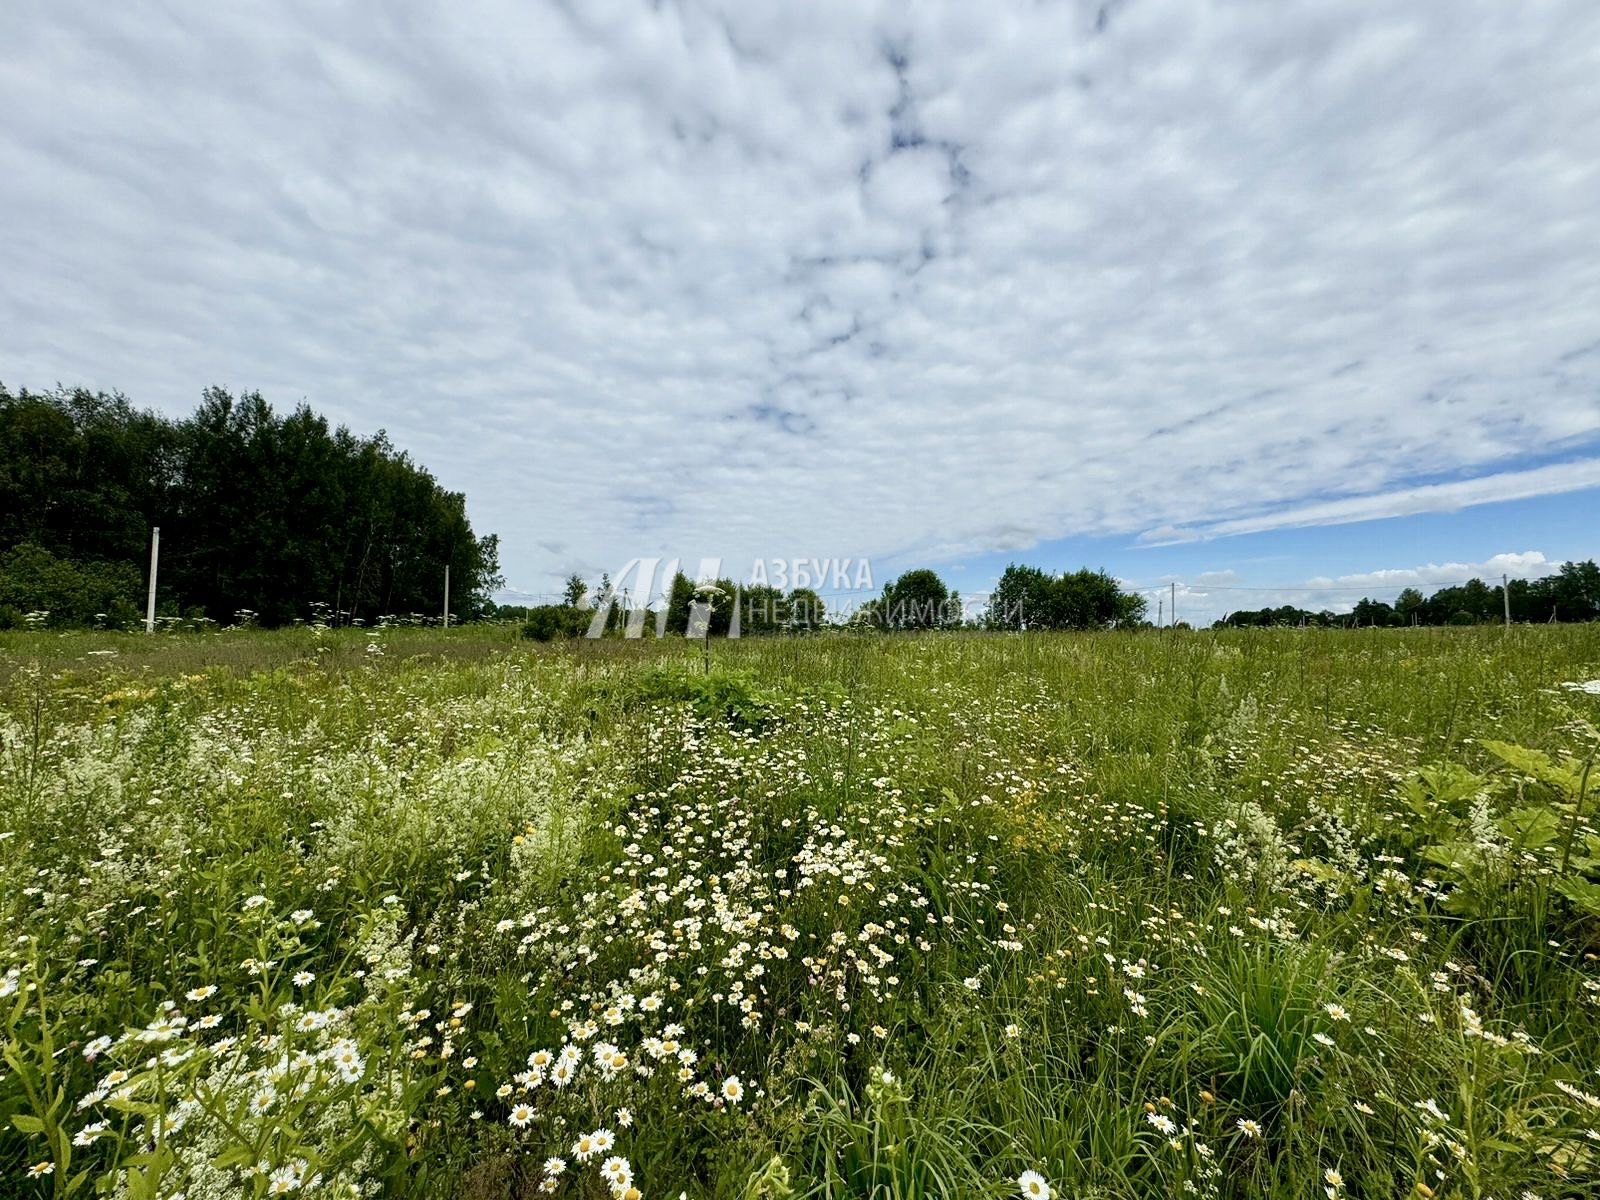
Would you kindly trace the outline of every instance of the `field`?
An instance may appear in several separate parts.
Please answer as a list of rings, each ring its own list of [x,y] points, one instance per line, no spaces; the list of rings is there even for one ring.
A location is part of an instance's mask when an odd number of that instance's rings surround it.
[[[0,639],[0,1121],[0,1195],[258,1196],[885,1197],[1564,1197],[1600,1195],[1600,771],[1592,783],[1600,697],[1560,685],[1600,678],[1600,625],[1517,629],[852,637],[530,646],[503,628],[156,635],[16,634]]]

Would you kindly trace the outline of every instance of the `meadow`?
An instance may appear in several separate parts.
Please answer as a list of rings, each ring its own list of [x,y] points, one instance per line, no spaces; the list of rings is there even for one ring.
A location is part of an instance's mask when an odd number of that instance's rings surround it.
[[[503,628],[0,635],[0,1195],[207,1200],[217,1197],[1004,1197],[1574,1197],[1600,1194],[1600,779],[1600,683],[1600,624],[1545,628],[823,636],[721,643],[601,641],[534,647]]]

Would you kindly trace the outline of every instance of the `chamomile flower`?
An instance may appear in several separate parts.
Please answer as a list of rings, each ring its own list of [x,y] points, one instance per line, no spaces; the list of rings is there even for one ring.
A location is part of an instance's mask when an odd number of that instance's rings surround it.
[[[1050,1200],[1052,1193],[1050,1186],[1041,1174],[1035,1170],[1030,1169],[1023,1172],[1017,1179],[1017,1185],[1020,1196],[1025,1200]]]
[[[251,1114],[257,1116],[264,1115],[272,1109],[277,1099],[277,1091],[272,1085],[266,1085],[253,1092],[248,1100],[248,1108]]]
[[[300,1159],[276,1168],[269,1174],[267,1191],[269,1195],[287,1194],[299,1189],[305,1181],[309,1165],[305,1160]]]
[[[632,1184],[632,1171],[627,1159],[620,1156],[612,1156],[604,1161],[600,1168],[601,1176],[615,1192]]]

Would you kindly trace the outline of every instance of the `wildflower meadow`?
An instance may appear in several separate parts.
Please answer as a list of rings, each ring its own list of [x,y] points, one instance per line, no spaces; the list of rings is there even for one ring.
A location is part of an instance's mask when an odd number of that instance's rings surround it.
[[[1600,1195],[1600,624],[1542,628],[876,635],[531,644],[504,627],[0,635],[0,1196],[164,1200],[270,1196],[780,1200],[786,1197],[1462,1197],[1519,1200]]]

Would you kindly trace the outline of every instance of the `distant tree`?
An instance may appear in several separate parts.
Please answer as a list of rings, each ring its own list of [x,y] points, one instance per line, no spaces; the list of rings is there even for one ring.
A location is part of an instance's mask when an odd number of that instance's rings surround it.
[[[1078,570],[1053,577],[1037,567],[1010,564],[1002,574],[990,598],[985,624],[992,628],[1065,629],[1100,629],[1112,626],[1136,624],[1146,612],[1145,597],[1123,590],[1115,578],[1103,571]]]
[[[581,605],[587,592],[587,585],[579,574],[574,573],[565,580],[563,595],[563,602],[566,606],[575,608]]]
[[[667,614],[666,629],[669,634],[682,636],[690,632],[690,625],[696,601],[695,591],[697,584],[679,571],[667,589]],[[710,632],[713,637],[725,636],[729,630],[736,600],[742,590],[731,578],[712,581],[720,590],[723,598],[712,605],[709,617]],[[741,599],[739,603],[742,637],[747,613]],[[758,632],[765,632],[771,626],[764,624]],[[778,595],[774,589],[768,589],[774,596]]]
[[[787,606],[782,592],[776,587],[758,584],[741,588],[738,594],[741,623],[741,636],[757,635],[775,632],[785,622]]]
[[[1387,626],[1395,622],[1395,612],[1392,606],[1387,603],[1364,598],[1354,606],[1352,617],[1357,626]]]
[[[991,592],[985,622],[989,628],[1017,630],[1026,627],[1048,627],[1053,605],[1049,576],[1040,568],[1012,563],[1007,566]]]
[[[889,627],[887,615],[887,602],[886,597],[880,596],[860,603],[852,610],[845,626],[853,631],[870,632],[881,631]]]
[[[948,622],[947,606],[950,591],[936,573],[929,569],[916,569],[903,574],[891,584],[886,585],[883,597],[883,615],[888,627],[896,629],[927,629],[940,627]]]
[[[1060,596],[1059,610],[1066,628],[1093,629],[1135,622],[1145,613],[1146,603],[1144,596],[1123,590],[1114,577],[1105,572],[1082,569],[1061,575],[1057,585]]]
[[[815,590],[807,588],[795,588],[788,594],[786,622],[790,629],[817,630],[827,623],[827,609],[821,597]]]
[[[667,598],[668,614],[666,628],[669,634],[680,636],[686,635],[693,600],[694,582],[686,575],[680,571],[675,574],[667,590]]]
[[[1593,560],[1582,562],[1568,562],[1563,564],[1558,573],[1550,582],[1550,592],[1554,607],[1555,619],[1565,621],[1588,621],[1600,618],[1600,566]]]

